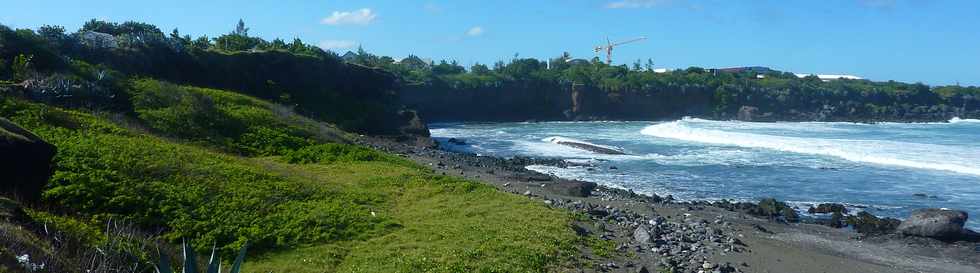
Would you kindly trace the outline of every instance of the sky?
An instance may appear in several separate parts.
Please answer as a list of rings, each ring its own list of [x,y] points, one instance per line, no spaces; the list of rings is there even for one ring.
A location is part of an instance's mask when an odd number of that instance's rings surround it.
[[[514,56],[546,59],[568,52],[574,57],[590,59],[595,55],[592,49],[609,39],[615,41],[646,37],[643,41],[617,47],[613,57],[616,64],[630,64],[639,59],[652,59],[657,68],[764,66],[783,71],[820,74],[849,74],[880,81],[892,80],[940,85],[980,85],[980,1],[967,0],[670,0],[455,1],[403,0],[373,1],[281,0],[193,0],[145,1],[122,0],[0,0],[0,23],[15,28],[36,28],[43,25],[60,25],[71,31],[79,29],[84,22],[93,18],[118,22],[133,20],[154,24],[167,32],[177,27],[183,34],[215,36],[230,32],[240,18],[244,20],[253,36],[302,40],[341,53],[361,46],[369,52],[399,59],[411,54],[425,58],[455,60],[464,65],[511,60]]]

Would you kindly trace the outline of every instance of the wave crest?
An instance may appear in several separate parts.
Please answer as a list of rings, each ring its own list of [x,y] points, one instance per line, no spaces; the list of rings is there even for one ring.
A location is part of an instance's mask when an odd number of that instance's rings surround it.
[[[712,129],[696,128],[698,122],[687,119],[648,126],[640,132],[644,135],[686,141],[718,145],[767,149],[793,153],[835,157],[849,161],[910,168],[940,170],[980,176],[980,169],[973,162],[980,162],[980,158],[969,155],[960,155],[961,149],[946,146],[875,140],[859,140],[794,137],[725,131],[717,128]]]

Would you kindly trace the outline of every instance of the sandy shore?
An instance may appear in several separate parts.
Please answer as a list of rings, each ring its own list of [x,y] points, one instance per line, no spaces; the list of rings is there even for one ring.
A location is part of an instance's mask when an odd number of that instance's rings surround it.
[[[924,238],[908,238],[896,235],[864,236],[849,229],[839,229],[817,224],[789,223],[753,216],[740,211],[709,203],[676,202],[663,197],[639,195],[627,191],[600,186],[591,189],[592,183],[566,180],[526,170],[524,166],[531,164],[561,165],[562,161],[539,159],[503,159],[463,154],[376,138],[363,138],[364,144],[409,158],[437,172],[483,182],[495,186],[501,190],[534,198],[557,209],[572,210],[588,217],[574,223],[574,229],[581,234],[613,242],[616,250],[612,255],[599,256],[584,248],[578,263],[568,265],[561,271],[572,272],[655,272],[663,268],[672,267],[681,272],[980,272],[980,241],[948,243]]]

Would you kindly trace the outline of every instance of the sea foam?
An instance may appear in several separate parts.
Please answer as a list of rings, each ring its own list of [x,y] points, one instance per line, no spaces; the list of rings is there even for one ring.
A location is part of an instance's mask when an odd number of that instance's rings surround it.
[[[980,153],[965,151],[961,148],[938,145],[878,140],[860,140],[813,138],[781,136],[741,132],[726,131],[723,123],[736,123],[734,122],[717,122],[687,119],[648,126],[641,131],[642,134],[661,138],[717,145],[767,149],[793,153],[835,157],[849,161],[901,167],[946,171],[980,176],[980,169],[975,162],[980,162]],[[711,128],[700,128],[700,123],[710,123]]]

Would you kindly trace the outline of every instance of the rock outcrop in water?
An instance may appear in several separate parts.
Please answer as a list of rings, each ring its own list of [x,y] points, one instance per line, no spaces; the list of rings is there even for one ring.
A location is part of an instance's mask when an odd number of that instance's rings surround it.
[[[615,148],[606,147],[589,143],[567,140],[559,139],[561,138],[550,138],[549,141],[556,144],[567,146],[596,153],[610,155],[625,155],[626,153],[620,150],[614,149]]]

